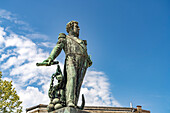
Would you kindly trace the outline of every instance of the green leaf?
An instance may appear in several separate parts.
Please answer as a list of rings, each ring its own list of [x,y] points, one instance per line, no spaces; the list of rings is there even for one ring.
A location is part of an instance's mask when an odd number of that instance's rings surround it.
[[[3,113],[21,113],[22,111],[22,106],[20,106],[22,102],[22,101],[19,100],[19,96],[18,96],[16,91],[15,88],[11,87],[14,85],[12,85],[12,81],[8,81],[4,80],[3,82],[2,77],[2,73],[0,70],[0,113],[2,112]]]

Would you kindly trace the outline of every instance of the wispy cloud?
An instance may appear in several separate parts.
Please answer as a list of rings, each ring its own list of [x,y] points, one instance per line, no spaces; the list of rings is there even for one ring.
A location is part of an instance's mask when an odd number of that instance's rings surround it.
[[[33,39],[42,39],[46,40],[50,38],[46,35],[38,33],[33,33],[31,34],[27,34],[26,37]]]
[[[55,43],[47,42],[41,42],[41,43],[37,45],[42,46],[44,46],[48,48],[54,48],[56,44]]]
[[[4,26],[8,26],[8,29],[12,29],[10,28],[12,27],[19,30],[18,32],[24,33],[23,32],[23,31],[32,32],[33,32],[33,30],[28,23],[19,19],[18,20],[18,16],[16,14],[12,13],[9,11],[2,9],[0,9],[0,23],[6,25]],[[14,26],[10,25],[12,24],[16,24]]]
[[[0,9],[0,19],[6,19],[4,20],[0,20],[0,23],[4,23],[2,22],[6,20],[8,21],[14,24],[15,24],[13,27],[15,27],[17,28],[14,28],[19,30],[18,31],[18,32],[23,33],[27,38],[32,39],[39,39],[48,40],[49,38],[47,35],[40,33],[35,32],[30,26],[28,23],[19,19],[18,19],[17,15],[12,13],[9,11],[2,9]],[[6,28],[9,32],[13,32],[13,30],[11,30],[12,28],[12,26],[11,26],[7,26]],[[44,43],[44,47],[45,46],[49,46],[49,44],[47,45],[47,43]],[[25,34],[24,32],[26,31],[27,33]],[[17,27],[16,27],[16,26],[17,24]]]
[[[0,17],[3,18],[10,20],[12,20],[14,19],[10,16],[12,15],[11,12],[7,11],[3,9],[0,9]]]
[[[6,10],[2,9],[0,9],[0,18],[2,18],[12,21],[10,22],[14,22],[16,24],[27,25],[28,27],[29,24],[21,20],[18,20],[16,17],[16,15]]]

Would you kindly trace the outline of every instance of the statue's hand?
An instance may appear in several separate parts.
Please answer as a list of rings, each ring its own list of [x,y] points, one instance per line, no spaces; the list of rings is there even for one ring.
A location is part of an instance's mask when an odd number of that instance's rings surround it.
[[[92,61],[90,62],[89,63],[88,67],[90,67],[92,65]]]
[[[55,75],[54,73],[51,77],[51,79],[54,79]]]
[[[93,63],[90,57],[92,56],[89,55],[87,60],[88,62],[88,66],[89,68],[92,64]]]
[[[43,61],[43,63],[48,63],[48,65],[52,65],[51,64],[53,61],[50,57],[49,58]]]

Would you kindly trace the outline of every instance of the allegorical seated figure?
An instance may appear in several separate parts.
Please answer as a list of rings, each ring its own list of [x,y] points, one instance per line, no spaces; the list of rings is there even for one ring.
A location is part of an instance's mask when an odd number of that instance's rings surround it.
[[[50,99],[50,103],[47,108],[47,109],[50,113],[52,111],[66,106],[65,103],[65,87],[64,78],[60,69],[60,67],[58,64],[57,67],[56,73],[53,74],[51,78],[51,82],[48,94]],[[54,83],[54,79],[55,77],[58,81],[58,84],[56,85],[52,85],[54,84],[53,81]]]
[[[64,73],[65,83],[65,90],[66,102],[66,106],[71,107],[77,107],[78,99],[79,99],[80,89],[86,72],[87,68],[91,66],[92,64],[92,62],[87,52],[87,41],[85,40],[81,40],[79,37],[79,31],[80,29],[78,25],[78,22],[74,21],[70,21],[67,25],[66,28],[68,35],[63,34],[65,33],[60,33],[58,39],[58,41],[56,45],[53,49],[50,55],[47,59],[42,62],[47,63],[50,65],[54,60],[60,53],[63,48],[65,55]]]

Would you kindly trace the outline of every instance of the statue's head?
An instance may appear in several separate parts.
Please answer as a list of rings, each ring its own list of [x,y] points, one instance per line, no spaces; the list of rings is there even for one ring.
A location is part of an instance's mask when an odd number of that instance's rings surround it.
[[[76,21],[69,21],[71,22],[67,23],[66,29],[67,33],[71,34],[75,34],[75,35],[79,36],[79,32],[80,28],[79,29],[78,22]]]

